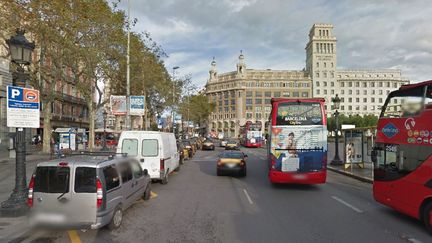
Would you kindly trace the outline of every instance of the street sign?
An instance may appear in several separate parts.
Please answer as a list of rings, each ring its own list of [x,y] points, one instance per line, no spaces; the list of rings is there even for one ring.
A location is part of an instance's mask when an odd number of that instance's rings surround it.
[[[110,98],[111,111],[113,115],[125,115],[127,114],[126,105],[126,96],[123,96],[111,95]]]
[[[130,96],[130,115],[143,116],[145,113],[145,96]]]
[[[13,86],[7,86],[7,127],[32,128],[40,128],[40,95],[38,90]]]

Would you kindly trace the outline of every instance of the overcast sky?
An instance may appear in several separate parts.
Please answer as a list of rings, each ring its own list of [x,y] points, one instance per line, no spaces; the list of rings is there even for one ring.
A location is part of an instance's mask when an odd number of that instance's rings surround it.
[[[244,52],[247,68],[300,70],[305,67],[305,47],[307,43],[309,30],[314,23],[330,23],[334,25],[334,33],[337,38],[337,64],[339,69],[371,69],[394,68],[401,69],[404,76],[415,82],[432,79],[432,28],[431,24],[432,0],[342,0],[187,0],[131,0],[131,18],[137,18],[138,22],[132,29],[137,32],[148,31],[170,56],[164,60],[170,73],[173,66],[179,66],[178,75],[191,74],[195,85],[202,86],[207,82],[211,60],[215,57],[219,74],[235,70],[240,50]],[[121,0],[120,8],[127,10],[127,0]]]

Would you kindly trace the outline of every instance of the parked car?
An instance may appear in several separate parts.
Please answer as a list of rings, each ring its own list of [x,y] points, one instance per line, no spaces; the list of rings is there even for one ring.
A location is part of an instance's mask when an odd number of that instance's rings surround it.
[[[225,175],[230,174],[235,174],[241,176],[246,176],[246,161],[247,155],[240,151],[223,151],[219,156],[219,158],[217,162],[217,176]]]
[[[227,139],[222,139],[220,142],[220,147],[226,147],[227,141],[228,143]]]
[[[188,157],[188,150],[184,148],[183,144],[179,141],[176,142],[177,146],[177,150],[179,154],[180,158],[179,159],[180,164],[184,164],[184,162]]]
[[[167,184],[169,175],[171,172],[180,170],[180,164],[179,162],[180,156],[177,150],[176,141],[175,137],[173,133],[168,133],[152,131],[123,131],[120,136],[119,143],[117,147],[117,153],[127,153],[127,155],[139,160],[143,169],[147,169],[150,176],[153,180],[158,180],[163,184]]]
[[[106,226],[111,229],[119,228],[123,219],[123,212],[137,200],[141,197],[146,200],[150,199],[151,187],[151,180],[146,169],[143,170],[140,164],[136,159],[128,157],[98,156],[92,154],[69,157],[38,163],[30,181],[27,204],[30,208],[30,214],[29,221],[34,225],[67,228],[83,229],[87,228],[96,229]]]
[[[215,150],[215,145],[213,141],[214,140],[208,139],[204,141],[202,148],[204,150]]]
[[[188,140],[183,140],[181,141],[184,146],[188,151],[189,158],[192,158],[194,153],[194,150],[192,145],[190,141]]]
[[[197,147],[195,143],[194,144],[193,140],[188,139],[183,141],[188,141],[190,145],[192,148],[192,155],[196,155],[195,154],[197,150]]]
[[[239,149],[239,145],[237,141],[235,140],[228,140],[225,147],[225,150],[237,150]]]
[[[189,140],[195,145],[196,149],[197,150],[202,149],[202,145],[198,138],[194,137]]]

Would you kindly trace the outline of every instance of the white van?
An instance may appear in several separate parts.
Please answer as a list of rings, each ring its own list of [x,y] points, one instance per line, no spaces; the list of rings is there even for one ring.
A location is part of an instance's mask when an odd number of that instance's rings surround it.
[[[143,170],[147,169],[148,173],[152,179],[160,180],[162,184],[168,183],[168,176],[171,172],[180,170],[179,157],[180,157],[178,152],[175,137],[173,133],[167,133],[152,131],[123,131],[120,136],[117,148],[117,153],[125,153],[129,156],[137,158],[141,165]]]

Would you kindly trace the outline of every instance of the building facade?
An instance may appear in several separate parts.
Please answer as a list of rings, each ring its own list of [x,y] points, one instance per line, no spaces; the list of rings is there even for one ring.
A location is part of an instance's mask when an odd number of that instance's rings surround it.
[[[346,115],[379,115],[380,109],[389,93],[405,84],[409,84],[409,80],[403,77],[400,70],[395,69],[363,70],[351,70],[337,69],[337,40],[333,33],[333,24],[314,24],[309,32],[309,40],[306,46],[306,66],[304,71],[274,70],[264,70],[246,69],[244,54],[240,55],[236,71],[221,74],[217,73],[215,60],[211,64],[210,77],[206,85],[206,94],[210,102],[216,103],[216,110],[210,117],[209,129],[225,133],[232,138],[238,136],[239,126],[249,120],[254,121],[261,121],[264,125],[271,111],[270,102],[272,97],[300,98],[317,97],[326,99],[326,112],[329,117],[334,111],[330,100],[338,94],[341,100],[340,112]]]
[[[265,123],[268,119],[271,109],[271,97],[299,98],[308,98],[312,97],[312,81],[306,72],[302,71],[270,70],[271,69],[264,70],[246,69],[245,58],[241,53],[236,71],[218,75],[215,61],[211,62],[210,79],[206,86],[206,94],[210,102],[216,104],[216,110],[210,117],[210,122],[208,128],[215,131],[222,132],[229,137],[237,137],[239,132],[239,128],[248,121],[260,121],[263,125],[262,130],[265,131]]]

